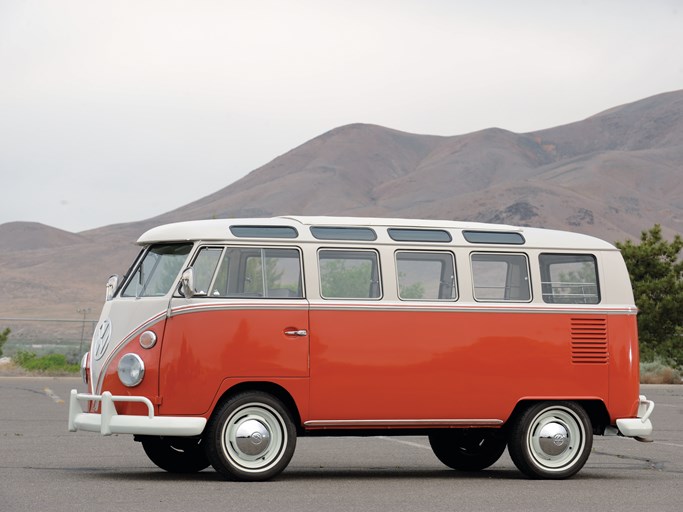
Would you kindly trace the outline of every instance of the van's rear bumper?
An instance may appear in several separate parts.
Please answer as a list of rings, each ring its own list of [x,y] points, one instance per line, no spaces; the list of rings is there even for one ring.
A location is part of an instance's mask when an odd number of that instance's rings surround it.
[[[153,404],[148,398],[140,396],[114,396],[107,391],[99,395],[79,393],[74,389],[70,391],[69,408],[68,430],[74,432],[79,430],[102,433],[102,435],[121,434],[157,435],[164,436],[178,436],[183,437],[200,435],[204,430],[207,420],[202,417],[189,417],[155,416]],[[148,416],[130,415],[119,415],[116,411],[115,402],[136,402],[145,404],[148,409]],[[80,401],[101,401],[101,413],[87,413],[83,411]]]
[[[639,399],[638,416],[637,418],[625,418],[615,420],[620,434],[626,437],[640,437],[649,436],[653,430],[652,424],[649,418],[654,408],[654,401],[646,399],[645,395],[640,395]]]

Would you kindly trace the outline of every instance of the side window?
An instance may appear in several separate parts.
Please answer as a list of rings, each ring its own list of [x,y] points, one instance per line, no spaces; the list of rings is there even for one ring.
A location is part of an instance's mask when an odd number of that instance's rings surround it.
[[[207,295],[209,290],[214,273],[222,252],[222,248],[216,247],[205,247],[200,250],[192,265],[194,273],[194,283],[195,293],[199,295]]]
[[[455,266],[453,254],[448,252],[426,252],[398,251],[396,255],[396,261],[399,296],[400,300],[456,300],[456,283]]]
[[[539,259],[542,284],[542,294],[544,302],[548,303],[571,304],[596,304],[600,302],[600,296],[598,283],[596,258],[592,255],[566,254],[540,254]]]
[[[303,298],[303,293],[301,275],[301,268],[299,251],[294,249],[265,249],[263,252],[264,277],[266,297],[271,298]]]
[[[209,295],[213,297],[242,298],[303,298],[303,290],[300,252],[296,249],[276,248],[229,247],[224,249],[219,257],[220,261]]]
[[[375,251],[367,250],[329,250],[319,250],[319,265],[321,294],[323,298],[330,299],[336,298],[347,299],[378,299],[381,295],[380,286],[378,256]]]
[[[472,274],[475,300],[480,301],[508,301],[525,302],[531,300],[530,284],[527,258],[525,254],[509,253],[471,253]]]

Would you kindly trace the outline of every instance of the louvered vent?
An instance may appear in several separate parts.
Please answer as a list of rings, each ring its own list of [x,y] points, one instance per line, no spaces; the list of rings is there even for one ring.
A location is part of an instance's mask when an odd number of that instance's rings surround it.
[[[596,364],[608,362],[608,346],[607,323],[606,317],[588,317],[584,318],[571,318],[571,336],[572,362],[578,364]]]

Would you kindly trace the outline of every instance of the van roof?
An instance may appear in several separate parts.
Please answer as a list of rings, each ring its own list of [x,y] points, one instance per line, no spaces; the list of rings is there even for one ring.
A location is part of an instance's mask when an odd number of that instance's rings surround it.
[[[387,233],[387,229],[398,228],[424,230],[440,230],[448,232],[453,240],[447,245],[468,246],[478,245],[466,241],[463,232],[472,231],[487,233],[519,233],[525,242],[516,247],[529,247],[567,249],[617,250],[612,244],[592,236],[571,232],[541,228],[520,227],[510,225],[442,220],[357,217],[315,216],[281,216],[268,218],[237,218],[187,221],[163,225],[150,229],[139,238],[137,243],[141,245],[164,242],[245,240],[245,237],[235,236],[231,231],[230,227],[290,227],[296,229],[296,236],[288,240],[300,242],[321,242],[311,234],[310,227],[370,227],[378,234],[375,243],[380,244],[388,243],[396,244]],[[282,238],[272,237],[283,242]]]

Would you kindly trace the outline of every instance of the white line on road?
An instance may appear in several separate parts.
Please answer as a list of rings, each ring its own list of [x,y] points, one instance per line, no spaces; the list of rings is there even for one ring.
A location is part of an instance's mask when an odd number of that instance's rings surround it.
[[[64,400],[54,393],[50,388],[46,387],[45,387],[43,391],[50,398],[56,403],[64,403]]]
[[[683,445],[679,444],[662,442],[660,441],[654,441],[654,444],[659,445],[671,446],[674,447],[683,448]]]
[[[390,441],[406,445],[423,449],[431,450],[432,449],[428,446],[414,442],[402,440],[402,439],[395,438],[384,436],[379,436],[379,438],[388,441]]]

